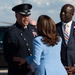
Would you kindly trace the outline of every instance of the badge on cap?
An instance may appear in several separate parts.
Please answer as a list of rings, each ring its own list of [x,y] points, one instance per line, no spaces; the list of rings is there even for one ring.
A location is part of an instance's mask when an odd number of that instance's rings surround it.
[[[20,4],[12,8],[12,10],[22,15],[31,15],[30,10],[32,7],[32,5],[31,4],[27,4],[23,3],[25,4]]]

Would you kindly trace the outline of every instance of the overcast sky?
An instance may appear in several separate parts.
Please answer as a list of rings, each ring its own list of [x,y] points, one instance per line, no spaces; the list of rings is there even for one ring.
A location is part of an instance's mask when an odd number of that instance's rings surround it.
[[[13,7],[18,4],[24,3],[28,3],[32,4],[33,7],[31,11],[31,18],[29,19],[35,19],[37,21],[38,16],[42,15],[43,14],[49,15],[55,22],[56,23],[60,21],[59,13],[60,13],[61,8],[64,4],[69,3],[75,6],[75,0],[0,0],[0,20],[0,25],[11,25],[9,24],[5,24],[1,23],[2,22],[16,23],[15,22],[15,16],[13,11],[11,10],[12,8]],[[74,15],[73,20],[75,20],[75,16]]]

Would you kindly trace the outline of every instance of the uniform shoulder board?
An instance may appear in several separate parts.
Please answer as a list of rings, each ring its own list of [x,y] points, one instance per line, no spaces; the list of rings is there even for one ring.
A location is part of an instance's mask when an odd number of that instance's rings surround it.
[[[11,30],[17,26],[15,25],[13,25],[9,27],[9,30]]]

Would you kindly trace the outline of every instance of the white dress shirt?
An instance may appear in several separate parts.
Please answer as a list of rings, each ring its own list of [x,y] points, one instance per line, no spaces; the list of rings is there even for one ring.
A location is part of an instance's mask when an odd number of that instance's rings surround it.
[[[68,36],[70,36],[71,27],[72,23],[72,21],[71,21],[67,23],[62,22],[63,26],[62,24],[62,29],[64,33],[64,25],[66,25],[66,31],[68,32]]]

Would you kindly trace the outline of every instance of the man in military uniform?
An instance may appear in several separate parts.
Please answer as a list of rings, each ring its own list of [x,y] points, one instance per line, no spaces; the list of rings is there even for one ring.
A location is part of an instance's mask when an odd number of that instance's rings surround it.
[[[16,6],[11,9],[15,12],[16,22],[14,25],[9,28],[8,32],[5,33],[4,39],[3,43],[4,41],[3,49],[4,47],[4,53],[5,59],[8,64],[8,75],[28,75],[29,71],[30,72],[30,70],[27,65],[27,63],[26,63],[21,66],[20,67],[19,62],[17,62],[13,61],[13,59],[16,55],[16,57],[20,57],[24,58],[30,55],[32,55],[32,50],[33,50],[32,46],[32,42],[35,36],[36,38],[37,34],[36,28],[34,26],[30,25],[29,24],[30,14],[31,16],[30,10],[32,7],[32,5],[30,4],[20,4]],[[35,32],[36,34],[34,34]],[[30,75],[32,74],[29,74]]]

